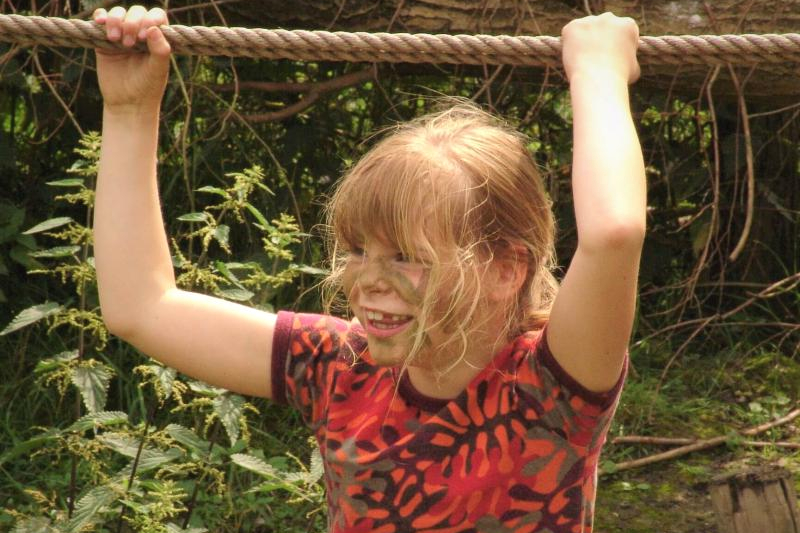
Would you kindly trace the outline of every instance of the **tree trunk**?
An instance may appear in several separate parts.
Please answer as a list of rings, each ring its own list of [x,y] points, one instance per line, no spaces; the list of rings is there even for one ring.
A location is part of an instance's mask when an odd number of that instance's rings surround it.
[[[782,533],[800,533],[800,515],[797,508],[797,500],[792,481],[791,473],[787,469],[777,468],[761,468],[724,476],[713,480],[711,486],[711,497],[717,520],[719,533],[753,533],[757,532]]]
[[[537,35],[559,35],[562,27],[572,19],[585,15],[587,7],[594,13],[609,11],[638,20],[642,35],[747,33],[783,33],[796,31],[800,24],[800,0],[753,0],[746,2],[735,0],[698,1],[694,0],[572,0],[383,0],[294,0],[288,10],[284,0],[264,0],[257,2],[240,2],[221,3],[216,11],[202,10],[207,23],[273,28],[310,29],[341,31],[514,34]],[[800,89],[800,75],[797,65],[774,65],[761,68],[750,76],[745,91],[748,97],[796,97]],[[669,89],[686,94],[697,95],[710,68],[685,66],[677,69],[673,67],[646,67],[640,85],[657,90]],[[734,94],[727,72],[724,68],[716,87],[720,94]],[[175,16],[180,21],[199,12],[192,10]],[[196,0],[183,0],[170,5],[200,5]],[[743,78],[750,69],[742,69]]]

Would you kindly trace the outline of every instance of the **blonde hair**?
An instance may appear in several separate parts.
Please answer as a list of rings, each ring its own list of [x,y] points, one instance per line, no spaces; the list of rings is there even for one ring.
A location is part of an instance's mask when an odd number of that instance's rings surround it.
[[[506,309],[506,327],[497,335],[509,339],[527,330],[541,329],[546,321],[558,286],[552,272],[554,265],[554,222],[550,202],[524,136],[470,102],[449,100],[449,108],[396,126],[344,175],[328,205],[329,246],[331,250],[331,273],[323,286],[328,288],[325,300],[329,311],[341,289],[345,263],[343,253],[371,238],[378,238],[431,268],[417,319],[420,326],[405,364],[413,362],[424,346],[427,332],[437,326],[448,334],[447,344],[458,348],[448,351],[462,356],[445,366],[451,367],[466,354],[469,335],[481,326],[477,311],[482,306],[481,273],[497,254],[527,263],[527,274],[516,299]],[[439,361],[437,369],[447,372]]]

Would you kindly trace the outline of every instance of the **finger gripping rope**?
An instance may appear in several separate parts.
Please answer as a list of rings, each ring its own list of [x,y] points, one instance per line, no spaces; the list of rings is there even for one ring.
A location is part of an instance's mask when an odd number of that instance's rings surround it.
[[[175,53],[183,54],[280,59],[367,62],[447,63],[480,65],[485,64],[503,64],[525,66],[558,66],[561,55],[561,40],[555,37],[468,35],[302,31],[172,25],[161,28]],[[638,57],[641,64],[742,64],[800,62],[800,33],[764,34],[640,37]],[[91,21],[36,16],[0,15],[0,41],[29,45],[115,49],[122,49],[121,45],[107,40],[103,27]]]

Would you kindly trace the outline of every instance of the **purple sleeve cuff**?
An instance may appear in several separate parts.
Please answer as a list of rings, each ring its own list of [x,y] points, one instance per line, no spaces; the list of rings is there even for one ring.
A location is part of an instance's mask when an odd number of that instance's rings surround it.
[[[272,350],[271,355],[271,374],[272,400],[277,403],[283,404],[287,404],[286,393],[286,362],[290,341],[294,313],[285,311],[279,311],[277,317],[273,334]]]
[[[626,351],[625,357],[620,375],[616,383],[610,390],[603,392],[595,392],[588,389],[572,377],[558,362],[552,354],[548,345],[546,335],[547,331],[546,328],[542,331],[541,337],[537,346],[536,350],[542,363],[548,368],[558,382],[565,386],[568,390],[586,401],[603,409],[610,407],[614,402],[618,396],[623,385],[628,370],[629,360],[629,356]]]

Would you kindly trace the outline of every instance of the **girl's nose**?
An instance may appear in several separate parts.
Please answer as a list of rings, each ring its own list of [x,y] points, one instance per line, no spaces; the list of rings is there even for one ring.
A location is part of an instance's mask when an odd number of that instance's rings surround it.
[[[369,260],[364,263],[362,270],[358,278],[358,282],[364,292],[381,293],[386,292],[391,288],[387,282],[384,275],[381,261]]]

